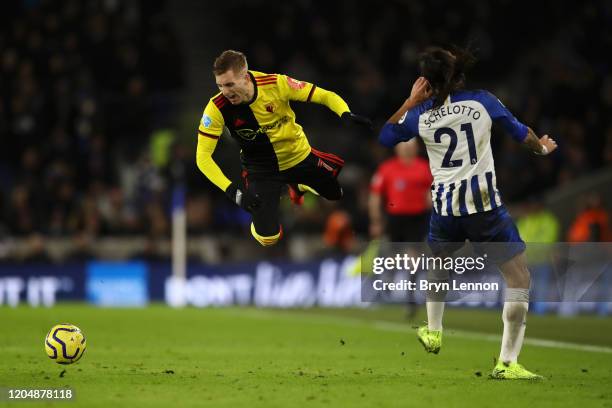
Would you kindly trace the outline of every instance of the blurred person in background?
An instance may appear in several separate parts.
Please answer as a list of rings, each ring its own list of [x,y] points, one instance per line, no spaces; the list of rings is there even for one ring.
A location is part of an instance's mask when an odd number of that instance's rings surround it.
[[[554,288],[550,287],[550,279],[552,271],[550,257],[554,248],[553,244],[559,241],[561,234],[561,229],[559,221],[555,214],[545,207],[542,197],[536,195],[531,197],[523,208],[523,213],[517,220],[517,228],[522,239],[528,244],[525,252],[532,276],[531,283],[531,292],[534,300],[531,308],[534,313],[539,314],[545,313],[550,306],[545,300],[555,300]]]
[[[431,204],[430,190],[432,181],[432,177],[427,160],[418,157],[418,144],[416,140],[397,144],[395,148],[395,156],[387,160],[380,165],[372,178],[368,206],[369,210],[370,224],[369,230],[371,239],[378,239],[386,232],[391,242],[420,242],[425,238]]]
[[[47,244],[45,237],[41,234],[37,232],[34,232],[27,237],[25,248],[21,258],[21,262],[28,263],[33,263],[48,264],[53,262],[53,261],[48,251]]]
[[[346,255],[352,252],[354,241],[354,234],[351,221],[350,216],[346,211],[339,209],[334,209],[329,215],[326,220],[323,236],[323,240],[329,249],[324,255],[330,256],[335,255]]]
[[[131,259],[135,260],[139,260],[147,262],[166,262],[170,260],[170,256],[162,252],[160,243],[160,239],[153,234],[148,234],[144,243],[141,249],[132,255]]]
[[[384,83],[404,83],[417,64],[417,49],[425,43],[463,42],[473,37],[481,51],[478,86],[492,89],[526,122],[552,128],[563,144],[553,160],[529,161],[510,140],[493,140],[498,182],[504,186],[504,200],[514,204],[542,191],[558,188],[565,183],[577,183],[612,163],[612,83],[607,54],[596,51],[609,48],[609,3],[591,0],[559,3],[545,2],[534,3],[528,16],[509,1],[489,8],[485,0],[477,0],[468,4],[449,3],[437,14],[428,13],[427,8],[413,2],[388,2],[377,8],[351,7],[340,1],[314,9],[311,2],[285,2],[282,7],[262,8],[260,2],[207,4],[210,14],[235,15],[235,25],[219,33],[227,43],[239,46],[265,72],[273,68],[314,83],[330,83],[354,109],[382,122],[396,101],[403,100],[402,88]],[[190,63],[183,64],[182,50],[202,47],[201,56],[216,53],[215,43],[197,43],[188,36],[177,36],[184,28],[184,22],[167,13],[168,1],[149,2],[81,1],[6,2],[2,15],[0,66],[0,183],[3,199],[3,220],[10,236],[24,236],[36,230],[48,235],[69,237],[80,229],[83,202],[94,183],[101,183],[98,198],[118,187],[124,199],[117,210],[123,217],[103,212],[101,234],[147,234],[142,201],[128,181],[133,156],[124,156],[144,148],[148,136],[158,128],[178,126],[177,115],[185,111],[170,95],[180,93],[181,99],[199,86],[190,75],[186,86],[182,66],[194,67],[209,64],[185,53]],[[369,177],[379,162],[362,143],[353,143],[359,130],[337,129],[335,115],[303,115],[300,110],[312,107],[294,106],[301,124],[308,127],[310,144],[336,153]],[[189,192],[208,195],[214,206],[214,227],[223,232],[248,228],[251,217],[215,193],[217,187],[202,182],[198,172],[190,172]],[[356,233],[367,235],[367,198],[359,208],[345,167],[342,172],[343,198],[340,206],[350,213]],[[506,23],[519,19],[531,28],[532,35],[543,40],[518,45]],[[248,27],[254,14],[265,12],[268,21],[283,21],[266,32],[248,32],[234,27]],[[58,185],[72,184],[73,193],[64,195],[62,206],[48,205]],[[453,22],[453,26],[427,31],[441,19]],[[316,225],[310,224],[308,234],[320,234],[324,217]],[[59,181],[54,174],[58,171],[74,176]],[[190,149],[194,146],[189,139],[184,143]]]
[[[4,143],[0,156],[0,188],[6,196],[2,216],[6,218],[10,234],[25,236],[37,231],[55,237],[68,237],[84,229],[93,238],[102,233],[144,232],[143,223],[134,223],[136,217],[124,217],[113,219],[112,228],[106,228],[106,218],[99,220],[92,198],[99,202],[107,192],[119,185],[118,176],[125,170],[120,153],[142,149],[150,128],[167,116],[173,115],[170,91],[175,91],[182,85],[182,74],[179,68],[181,56],[168,23],[155,18],[163,14],[163,2],[140,3],[110,2],[15,2],[2,13],[6,21],[0,30],[2,45],[0,52],[0,138]],[[133,194],[122,184],[120,194],[127,197]],[[156,20],[152,25],[141,23]],[[91,214],[95,221],[86,220]]]
[[[392,243],[407,243],[404,251],[416,257],[418,249],[410,243],[422,242],[426,235],[431,205],[430,191],[432,178],[427,160],[418,157],[419,146],[416,139],[395,145],[395,156],[383,162],[377,169],[371,181],[368,205],[370,223],[369,228],[370,238],[375,245],[380,245],[380,239],[384,234]],[[414,299],[414,291],[408,291],[408,318],[413,320],[417,311],[417,305]],[[409,279],[414,281],[417,274],[410,274]]]
[[[84,231],[80,231],[73,235],[71,249],[68,253],[64,259],[64,261],[69,262],[83,262],[90,261],[96,259],[96,254],[93,247],[92,237]]]
[[[541,197],[537,196],[532,196],[523,207],[523,214],[517,219],[517,227],[521,236],[525,242],[548,243],[553,243],[558,241],[560,236],[560,224],[558,219],[544,204]]]
[[[279,206],[282,186],[288,184],[292,201],[301,204],[303,194],[308,191],[330,200],[339,200],[342,196],[342,189],[336,179],[345,162],[335,155],[318,151],[311,147],[301,126],[296,123],[290,101],[310,102],[323,104],[345,121],[371,128],[371,121],[367,118],[352,113],[344,100],[336,94],[313,85],[281,74],[267,74],[249,70],[246,57],[243,53],[229,49],[216,58],[213,68],[216,84],[221,92],[211,98],[206,106],[199,125],[196,159],[199,169],[236,204],[252,214],[251,233],[262,246],[275,245],[282,236],[282,228],[279,222]],[[211,157],[225,127],[241,146],[241,157],[243,182],[230,181]]]
[[[608,242],[612,241],[612,232],[610,228],[610,215],[608,210],[603,206],[601,196],[597,193],[592,193],[587,196],[584,204],[584,208],[579,212],[571,225],[567,234],[567,240],[570,242]]]

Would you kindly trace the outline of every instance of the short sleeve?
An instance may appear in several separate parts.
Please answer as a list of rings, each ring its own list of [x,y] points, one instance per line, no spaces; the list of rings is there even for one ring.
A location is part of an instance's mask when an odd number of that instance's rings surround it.
[[[412,110],[405,113],[400,119],[397,124],[393,123],[388,123],[384,124],[379,135],[379,143],[387,147],[392,147],[401,142],[409,141],[410,140],[418,135],[418,114],[416,114],[416,120],[414,119],[415,114]]]
[[[406,112],[400,119],[398,123],[402,128],[404,134],[410,137],[408,138],[410,139],[419,135],[418,128],[419,116],[419,109],[415,108]],[[407,141],[406,139],[402,141]]]

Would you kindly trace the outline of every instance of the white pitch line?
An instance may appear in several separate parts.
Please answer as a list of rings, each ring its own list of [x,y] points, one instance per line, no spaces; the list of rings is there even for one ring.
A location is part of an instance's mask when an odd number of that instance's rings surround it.
[[[355,318],[335,316],[321,315],[314,313],[304,313],[294,314],[282,310],[274,311],[269,309],[265,310],[259,309],[249,309],[248,311],[243,309],[238,313],[262,317],[284,317],[294,321],[297,317],[304,319],[323,323],[327,322],[356,327],[368,327],[381,330],[406,332],[407,334],[415,330],[410,325],[380,320],[368,321]],[[524,339],[524,344],[541,347],[612,354],[612,347],[573,343],[528,337]],[[467,331],[451,329],[447,329],[445,335],[459,338],[497,342],[501,342],[501,336],[487,333]]]

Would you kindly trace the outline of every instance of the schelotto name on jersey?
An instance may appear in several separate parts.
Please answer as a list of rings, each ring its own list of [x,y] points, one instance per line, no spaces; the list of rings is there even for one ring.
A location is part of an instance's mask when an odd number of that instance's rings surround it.
[[[443,117],[451,115],[465,115],[474,119],[474,120],[478,120],[481,116],[481,112],[473,107],[461,104],[455,104],[451,106],[442,106],[436,109],[430,111],[429,116],[424,120],[424,124],[428,126],[428,128],[432,126],[432,124]]]

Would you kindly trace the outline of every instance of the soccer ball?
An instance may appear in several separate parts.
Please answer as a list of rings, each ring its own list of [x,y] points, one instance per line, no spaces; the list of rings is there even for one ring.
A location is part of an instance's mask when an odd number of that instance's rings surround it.
[[[79,328],[71,324],[59,324],[52,327],[45,339],[45,350],[48,356],[56,362],[60,364],[71,364],[77,362],[82,356],[86,348],[86,340],[83,334]]]

